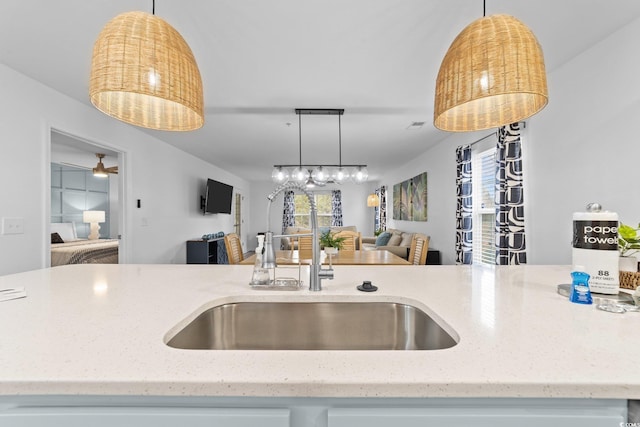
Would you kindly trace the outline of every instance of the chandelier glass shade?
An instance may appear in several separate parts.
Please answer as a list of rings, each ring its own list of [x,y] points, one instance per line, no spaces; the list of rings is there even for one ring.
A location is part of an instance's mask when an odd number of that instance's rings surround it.
[[[290,174],[288,170],[284,168],[280,167],[275,167],[272,173],[272,179],[275,183],[282,184],[290,180]]]
[[[124,122],[146,128],[169,131],[186,131],[198,129],[204,125],[204,105],[201,75],[191,49],[180,34],[165,21],[158,17],[144,12],[134,11],[118,15],[105,25],[94,45],[89,83],[89,94],[92,104],[101,111]]]
[[[301,184],[306,184],[310,176],[310,171],[307,169],[303,167],[297,167],[292,171],[291,176],[291,180]]]
[[[547,80],[542,49],[532,31],[519,20],[509,15],[493,15],[478,19],[462,30],[450,46],[442,62],[436,81],[434,125],[441,130],[456,132],[473,131],[494,128],[524,120],[540,111],[548,102]]]
[[[367,169],[362,167],[358,167],[352,175],[351,175],[354,182],[358,183],[362,183],[367,181],[368,177],[368,173]]]
[[[367,165],[343,165],[341,161],[341,125],[340,116],[344,113],[344,109],[295,109],[296,113],[299,117],[299,154],[300,160],[298,165],[275,165],[272,174],[272,180],[276,183],[281,184],[290,180],[302,184],[309,186],[323,186],[330,183],[342,184],[351,180],[356,183],[362,183],[367,181],[368,177]],[[302,164],[301,114],[332,115],[338,115],[339,121],[339,163],[331,165],[327,164]]]
[[[311,173],[311,179],[318,185],[324,185],[330,180],[331,176],[331,171],[323,166],[319,166],[314,168]]]

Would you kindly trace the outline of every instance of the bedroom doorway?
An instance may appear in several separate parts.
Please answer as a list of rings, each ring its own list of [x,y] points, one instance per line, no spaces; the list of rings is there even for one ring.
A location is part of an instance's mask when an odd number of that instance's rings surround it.
[[[87,239],[90,230],[89,224],[83,223],[83,211],[103,211],[105,216],[104,222],[100,224],[99,236],[101,240],[118,240],[118,263],[126,263],[126,242],[124,230],[125,207],[123,194],[124,190],[124,153],[116,148],[86,140],[52,128],[50,134],[50,182],[50,193],[46,220],[47,224],[59,223],[72,225],[78,239]],[[94,177],[93,169],[104,167],[107,176],[102,178]],[[51,254],[51,242],[47,240],[46,254]],[[51,259],[47,256],[46,266],[51,266]]]

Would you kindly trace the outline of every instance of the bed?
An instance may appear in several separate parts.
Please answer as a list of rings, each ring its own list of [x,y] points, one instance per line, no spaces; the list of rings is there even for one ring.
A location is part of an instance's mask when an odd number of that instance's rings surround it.
[[[51,267],[70,264],[85,264],[89,263],[112,264],[118,264],[118,239],[104,239],[94,240],[78,239],[75,228],[74,223],[51,223],[52,240],[51,249]]]

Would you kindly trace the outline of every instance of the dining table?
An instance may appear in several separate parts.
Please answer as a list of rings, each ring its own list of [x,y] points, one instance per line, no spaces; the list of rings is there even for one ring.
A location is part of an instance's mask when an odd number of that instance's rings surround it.
[[[367,250],[345,251],[340,250],[334,255],[327,255],[323,249],[320,255],[321,264],[344,265],[412,265],[408,261],[386,250]],[[298,250],[276,250],[276,263],[280,265],[311,264],[311,254],[300,254]],[[256,256],[255,254],[244,259],[240,264],[247,264],[254,265]]]

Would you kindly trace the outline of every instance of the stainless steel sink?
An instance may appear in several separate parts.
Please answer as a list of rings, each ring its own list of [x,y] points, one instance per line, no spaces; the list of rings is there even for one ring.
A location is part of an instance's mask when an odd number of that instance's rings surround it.
[[[449,348],[457,344],[456,340],[422,310],[409,305],[384,302],[240,302],[213,307],[203,312],[168,341],[167,346],[183,349],[245,350],[433,350]]]

